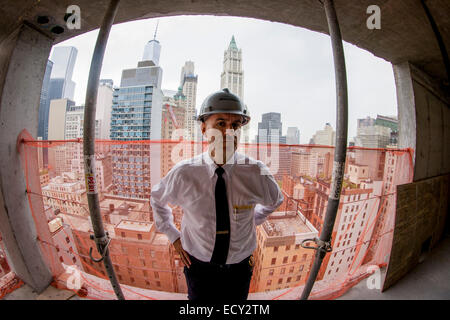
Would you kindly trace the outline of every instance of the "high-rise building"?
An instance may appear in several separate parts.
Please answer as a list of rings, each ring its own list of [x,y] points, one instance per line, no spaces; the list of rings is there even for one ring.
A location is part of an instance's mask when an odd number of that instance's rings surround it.
[[[114,140],[128,141],[137,140],[161,140],[163,94],[161,89],[162,69],[156,64],[159,59],[159,51],[153,51],[152,60],[139,61],[137,68],[123,70],[120,87],[114,89],[111,121],[110,138]],[[141,199],[149,199],[152,184],[158,183],[161,178],[160,166],[161,144],[120,144],[112,146],[113,166],[113,194],[120,196]]]
[[[180,87],[178,92],[172,96],[165,96],[164,98],[162,116],[162,140],[165,140],[162,144],[161,168],[162,176],[165,176],[168,172],[175,164],[172,158],[172,151],[176,145],[176,142],[171,142],[168,140],[178,140],[182,137],[185,137],[186,129],[185,131],[186,102],[187,100]]]
[[[372,235],[374,223],[376,218],[382,192],[383,181],[372,181],[370,182],[362,182],[361,188],[355,188],[351,186],[342,189],[339,206],[333,230],[332,244],[333,252],[327,255],[324,260],[318,276],[318,280],[329,281],[333,281],[341,278],[352,272],[359,267],[363,260]],[[326,205],[330,191],[330,184],[321,180],[316,181],[317,196],[314,211],[321,219],[320,225],[323,226],[323,221],[326,210]]]
[[[330,146],[334,146],[335,144],[335,132],[330,124],[331,123],[326,123],[325,127],[323,130],[319,130],[315,133],[310,141],[310,144],[321,145]]]
[[[269,144],[273,143],[278,144],[286,144],[286,136],[282,136],[282,130],[281,113],[271,112],[269,113],[262,114],[262,121],[258,123],[258,134],[256,139],[258,143],[265,143]]]
[[[286,139],[286,143],[289,144],[300,144],[300,132],[298,128],[296,127],[288,127],[287,132]]]
[[[98,90],[96,108],[96,116],[95,116],[97,124],[96,123],[97,131],[96,138],[101,139],[109,139],[110,137],[111,114],[112,110],[113,88],[113,79],[100,79]]]
[[[143,56],[142,61],[152,61],[155,66],[159,66],[159,62],[161,49],[161,46],[158,40],[154,39],[151,39],[146,45],[144,49],[144,53]]]
[[[306,238],[317,236],[317,231],[300,212],[291,211],[289,212],[276,212],[270,215],[266,221],[261,226],[257,228],[257,235],[258,247],[254,254],[255,260],[255,264],[254,271],[251,283],[250,292],[257,292],[275,290],[303,285],[306,281],[310,269],[314,254],[311,250],[302,248],[300,244]]]
[[[55,47],[53,50],[52,56],[50,60],[53,62],[52,72],[50,78],[49,99],[62,99],[66,98],[74,101],[74,96],[75,84],[72,80],[73,71],[77,55],[77,50],[75,47],[63,46],[60,47]]]
[[[398,126],[398,118],[395,116],[387,116],[377,115],[375,122],[376,125],[388,127],[391,129],[390,138],[390,145],[393,146],[397,146],[398,144],[398,137],[399,133]]]
[[[194,74],[194,63],[191,61],[186,61],[184,66],[182,67],[180,88],[182,88],[182,92],[186,99],[185,106],[184,126],[185,132],[184,139],[192,141],[195,140],[196,112],[196,96],[197,90],[198,76]]]
[[[243,103],[245,103],[244,98],[244,74],[242,66],[242,50],[237,47],[235,39],[233,35],[228,47],[228,49],[224,52],[223,67],[223,71],[221,75],[221,89],[228,88],[230,92],[236,95],[240,98]],[[250,142],[249,133],[250,125],[248,124],[242,127],[241,141],[246,143]]]
[[[369,148],[384,148],[390,143],[391,135],[391,129],[388,127],[375,125],[373,126],[361,127],[357,129],[357,135],[355,138],[355,145],[357,146]]]
[[[66,119],[67,113],[75,107],[75,102],[71,100],[67,99],[54,99],[50,101],[49,114],[48,137],[49,140],[62,140],[66,139]],[[72,132],[71,128],[68,132]],[[76,136],[77,138],[81,136]]]
[[[366,116],[368,117],[361,119],[357,119],[357,128],[366,127],[372,126],[375,125],[376,119],[370,117],[370,116]]]
[[[355,145],[368,148],[384,148],[388,145],[396,145],[398,140],[398,122],[397,118],[378,115],[376,119],[369,117],[362,119],[358,119],[357,126],[357,136],[353,139],[355,139]]]
[[[52,74],[53,62],[50,60],[48,60],[47,63],[43,81],[41,92],[39,109],[38,124],[38,128],[37,137],[41,137],[44,141],[48,139],[48,124],[50,101],[49,96],[50,78],[51,72]],[[46,164],[46,158],[42,161]]]

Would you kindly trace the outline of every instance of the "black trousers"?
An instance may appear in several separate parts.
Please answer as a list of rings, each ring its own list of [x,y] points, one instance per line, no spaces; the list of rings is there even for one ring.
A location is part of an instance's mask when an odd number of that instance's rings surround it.
[[[188,299],[192,301],[206,301],[215,302],[238,301],[243,301],[247,300],[250,283],[253,271],[253,267],[249,263],[250,256],[238,263],[234,264],[228,264],[220,265],[208,262],[201,261],[189,254],[191,265],[188,269],[185,265],[184,269],[188,290]]]

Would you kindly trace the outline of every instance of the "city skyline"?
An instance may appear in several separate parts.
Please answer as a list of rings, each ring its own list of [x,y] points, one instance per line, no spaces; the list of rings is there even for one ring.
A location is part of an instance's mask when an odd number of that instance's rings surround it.
[[[222,71],[223,54],[233,34],[244,55],[243,68],[246,72],[244,83],[246,89],[245,102],[249,107],[252,117],[250,136],[254,137],[257,132],[257,124],[263,113],[275,111],[281,112],[284,128],[296,126],[302,133],[300,143],[308,143],[313,134],[328,121],[335,129],[335,97],[334,74],[329,36],[288,25],[259,20],[233,17],[189,16],[161,18],[157,38],[162,45],[160,66],[164,69],[163,90],[177,90],[179,83],[179,71],[186,61],[194,61],[198,77],[197,110],[204,98],[220,86],[220,75]],[[390,64],[352,45],[344,44],[349,82],[349,140],[356,135],[356,119],[377,114],[397,115],[394,81]],[[106,51],[101,77],[112,79],[116,86],[119,82],[121,70],[134,67],[135,61],[142,59],[142,52],[147,42],[152,39],[156,23],[155,18],[113,26]],[[72,80],[76,83],[75,99],[77,104],[83,104],[93,47],[98,31],[93,31],[59,44],[63,46],[75,46],[78,50],[78,57]],[[179,33],[179,27],[183,28],[183,38]],[[260,41],[260,34],[264,34],[264,41]],[[275,76],[277,81],[271,81]]]

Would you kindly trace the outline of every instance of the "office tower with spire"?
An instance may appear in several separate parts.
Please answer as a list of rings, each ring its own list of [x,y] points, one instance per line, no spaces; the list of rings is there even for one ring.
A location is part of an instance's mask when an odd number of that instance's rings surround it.
[[[114,89],[111,121],[110,138],[114,140],[128,141],[137,140],[161,140],[161,134],[163,93],[161,89],[162,75],[162,70],[159,65],[160,43],[154,38],[147,43],[144,50],[143,61],[138,62],[137,68],[123,70],[120,87]],[[161,146],[157,143],[151,144],[120,144],[112,146],[113,166],[113,193],[117,196],[141,199],[149,199],[152,186],[161,180],[160,163]]]
[[[194,72],[194,62],[190,61],[186,61],[184,66],[182,68],[180,80],[180,87],[184,96],[186,97],[184,124],[185,131],[184,138],[186,140],[195,140],[195,133],[196,103],[196,96],[197,90],[198,76]]]
[[[223,71],[221,75],[221,89],[228,88],[230,92],[236,95],[244,102],[244,73],[242,67],[242,50],[237,47],[235,39],[233,35],[227,50],[224,53],[223,67]],[[248,143],[249,141],[249,125],[244,125],[242,132],[242,141]]]

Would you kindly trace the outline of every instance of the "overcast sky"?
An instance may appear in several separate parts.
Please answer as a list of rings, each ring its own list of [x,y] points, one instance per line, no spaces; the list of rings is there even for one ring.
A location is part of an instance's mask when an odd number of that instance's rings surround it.
[[[198,75],[197,110],[206,96],[220,88],[220,77],[223,67],[223,54],[234,34],[238,48],[242,49],[244,77],[244,99],[251,112],[251,139],[253,139],[263,112],[280,112],[285,135],[288,126],[299,127],[302,143],[308,143],[313,134],[329,121],[335,130],[336,109],[334,70],[329,36],[289,25],[254,19],[227,17],[201,16],[178,16],[159,19],[157,38],[162,46],[160,64],[163,70],[162,89],[178,90],[181,68],[187,60],[194,61],[195,71]],[[355,46],[346,43],[344,47],[348,77],[349,101],[349,139],[356,135],[356,119],[368,116],[374,117],[378,114],[387,115],[397,115],[396,92],[391,64]],[[111,78],[119,87],[122,69],[135,68],[142,57],[145,44],[153,38],[157,18],[115,25],[112,27],[104,59],[101,78]],[[89,69],[98,31],[96,30],[58,44],[58,46],[74,46],[79,50],[73,76],[76,85],[75,100],[77,105],[84,104]]]

